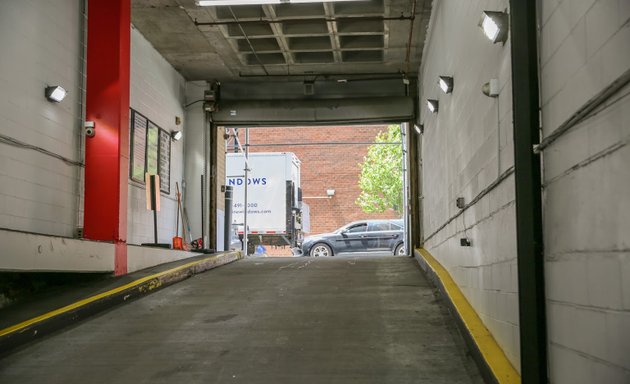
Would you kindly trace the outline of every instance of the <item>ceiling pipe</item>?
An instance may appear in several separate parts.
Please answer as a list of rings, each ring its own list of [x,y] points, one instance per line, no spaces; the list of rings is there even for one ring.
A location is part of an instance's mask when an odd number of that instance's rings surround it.
[[[234,21],[234,20],[217,21],[209,22],[200,22],[195,19],[193,23],[197,26],[210,26],[233,25],[260,24],[284,24],[310,22],[334,22],[357,21],[398,21],[415,20],[415,15],[409,16],[401,16],[395,17],[373,16],[354,16],[325,18],[321,17],[307,18],[275,19],[267,19],[243,20]],[[414,13],[415,11],[415,1],[414,3]]]
[[[413,37],[413,33],[415,18],[417,4],[417,0],[414,0],[413,3],[412,11],[412,15],[410,18],[411,22],[408,40],[407,46],[406,59],[406,69],[408,73],[410,70],[410,60],[411,46]]]
[[[247,35],[242,25],[235,14],[232,9],[232,7],[228,7],[228,8],[234,19],[234,21],[239,28],[250,48],[252,53],[256,59],[266,75],[270,75],[257,53]]]
[[[372,80],[381,80],[402,79],[404,75],[409,79],[417,79],[417,73],[410,73],[405,74],[400,72],[393,72],[391,73],[317,73],[305,73],[283,74],[271,74],[267,75],[259,74],[255,74],[239,73],[239,77],[245,78],[268,77],[283,77],[287,78],[296,77],[302,78],[306,77],[325,78],[338,77],[347,78],[347,81]]]

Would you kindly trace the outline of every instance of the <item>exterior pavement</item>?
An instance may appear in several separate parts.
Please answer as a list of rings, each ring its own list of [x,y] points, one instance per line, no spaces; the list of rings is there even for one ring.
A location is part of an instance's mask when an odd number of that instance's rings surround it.
[[[338,258],[260,258],[243,260],[199,275],[86,321],[72,328],[26,346],[0,360],[0,383],[81,383],[334,383],[480,383],[481,379],[447,310],[412,258],[400,257],[354,257]]]

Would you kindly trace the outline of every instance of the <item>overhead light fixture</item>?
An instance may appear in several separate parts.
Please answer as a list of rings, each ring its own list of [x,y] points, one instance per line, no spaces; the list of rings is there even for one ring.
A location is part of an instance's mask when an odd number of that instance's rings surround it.
[[[495,43],[499,42],[503,43],[507,40],[508,34],[509,18],[507,12],[487,11],[483,11],[481,21],[480,19],[479,25],[488,39]]]
[[[49,101],[58,103],[62,101],[66,96],[67,92],[63,87],[59,86],[47,86],[45,89],[45,96]]]
[[[247,5],[254,5],[277,4],[288,4],[311,3],[341,2],[350,1],[361,1],[359,0],[197,0],[195,5],[202,6],[224,6]]]
[[[424,129],[424,125],[422,124],[419,125],[415,124],[414,125],[414,129],[417,134],[423,134]]]
[[[172,130],[171,135],[172,140],[177,141],[179,141],[181,139],[183,135],[182,131],[173,131]]]
[[[439,76],[438,84],[444,93],[448,94],[452,93],[454,85],[453,77],[447,76]]]
[[[427,99],[427,106],[429,110],[433,113],[437,113],[438,111],[439,105],[439,101],[436,99]]]

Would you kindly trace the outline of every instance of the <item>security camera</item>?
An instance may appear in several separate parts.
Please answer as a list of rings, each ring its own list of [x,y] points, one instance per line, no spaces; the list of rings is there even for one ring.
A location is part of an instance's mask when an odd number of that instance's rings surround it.
[[[87,137],[94,137],[95,135],[95,123],[92,121],[87,121],[84,123],[85,133]]]

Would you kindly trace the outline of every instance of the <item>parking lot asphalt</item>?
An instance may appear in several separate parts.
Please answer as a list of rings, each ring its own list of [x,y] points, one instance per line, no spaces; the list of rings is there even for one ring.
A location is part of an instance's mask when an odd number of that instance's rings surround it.
[[[200,274],[145,297],[116,308],[24,347],[0,360],[0,382],[5,383],[264,383],[480,383],[479,373],[467,353],[462,340],[446,307],[411,257],[368,257],[354,256],[326,258],[263,258],[247,259]]]

